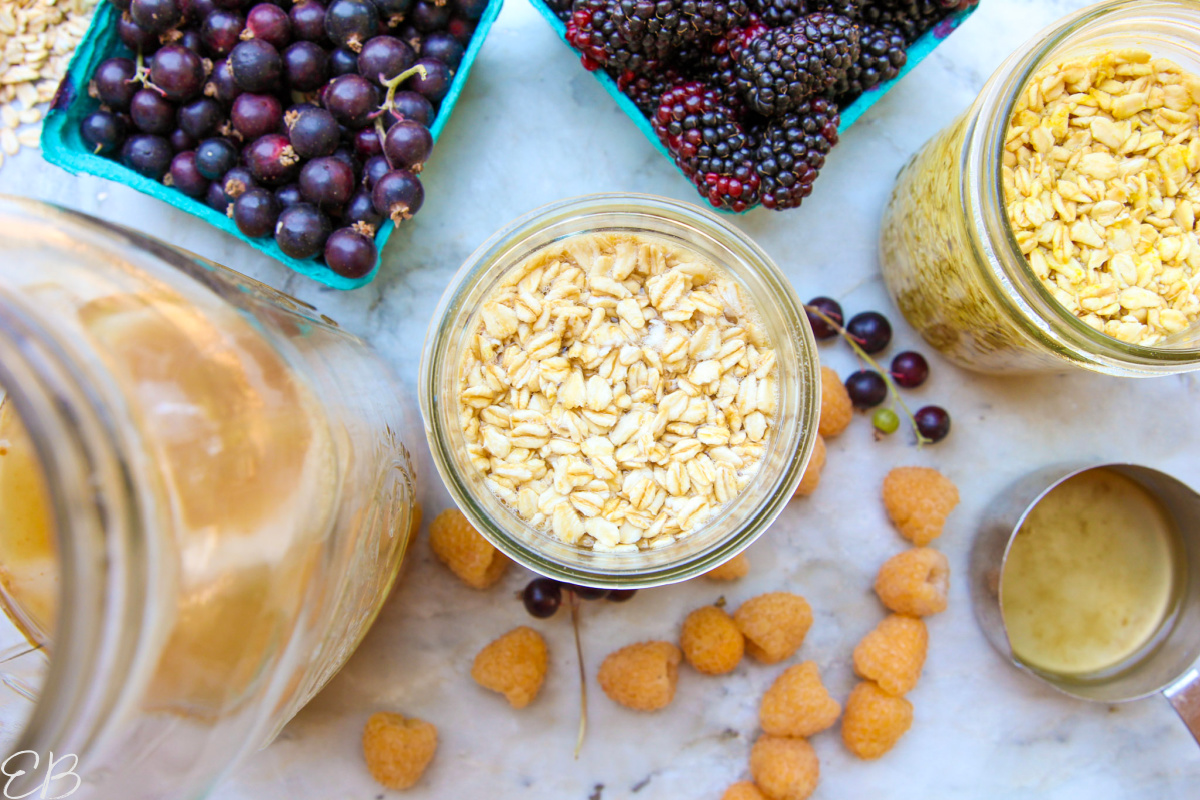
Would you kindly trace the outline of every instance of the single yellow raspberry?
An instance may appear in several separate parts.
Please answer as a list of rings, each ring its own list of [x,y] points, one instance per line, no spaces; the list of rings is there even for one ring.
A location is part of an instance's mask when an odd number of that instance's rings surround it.
[[[680,645],[686,660],[698,671],[706,674],[717,675],[731,672],[740,662],[744,652],[745,640],[733,619],[723,609],[710,605],[693,610],[685,619],[681,630]]]
[[[537,696],[546,675],[548,664],[548,651],[543,637],[536,631],[526,626],[520,626],[498,638],[479,652],[474,661],[471,674],[475,681],[485,688],[498,692],[504,695],[513,708],[524,708]]]
[[[801,645],[813,620],[811,608],[804,598],[788,592],[774,592],[760,595],[744,602],[734,615],[734,619],[746,640],[745,651],[764,663],[776,663],[792,655]]]
[[[373,778],[386,788],[396,790],[408,789],[417,783],[435,754],[438,742],[437,729],[433,724],[414,718],[407,718],[397,713],[377,712],[368,719],[363,734],[363,751],[367,766]]]
[[[805,738],[827,729],[835,723],[841,712],[841,706],[829,693],[821,680],[817,666],[813,661],[807,661],[784,670],[764,694],[760,706],[760,725],[766,733],[786,737]]]
[[[615,702],[633,710],[650,711],[661,709],[672,701],[678,680],[678,666],[681,660],[681,652],[675,645],[664,641],[650,641],[627,646],[607,656],[598,670],[597,679],[604,692]]]
[[[826,445],[824,439],[819,433],[816,438],[812,455],[801,480],[796,489],[793,496],[811,496],[818,487],[822,471],[826,461]]]
[[[891,470],[884,479],[882,493],[884,504],[889,517],[902,536],[918,546],[925,546],[942,534],[946,518],[959,502],[959,493],[955,484],[936,470],[924,467],[899,467]]]
[[[845,386],[836,372],[832,368],[821,366],[821,404],[818,430],[821,437],[832,438],[843,432],[849,424],[853,415],[853,405]]]
[[[931,548],[912,548],[894,556],[881,566],[875,582],[875,591],[888,609],[898,614],[921,617],[939,613],[947,608],[950,570],[947,558],[941,552]]]
[[[862,759],[876,759],[888,752],[911,726],[913,717],[913,706],[907,699],[888,694],[871,680],[857,684],[847,700],[842,725],[843,742],[852,753]]]
[[[749,559],[743,551],[721,565],[705,573],[704,577],[714,580],[723,581],[728,581],[740,579],[748,574],[750,567]]]
[[[927,652],[928,634],[925,623],[919,618],[901,615],[890,615],[882,621],[858,643],[853,652],[854,671],[863,678],[873,680],[885,691],[896,696],[905,695],[915,687],[920,677]]]
[[[806,800],[816,788],[819,778],[819,761],[811,745],[804,739],[763,735],[755,742],[750,755],[750,771],[755,783],[761,792],[771,800]]]
[[[729,786],[722,796],[721,800],[767,800],[754,783],[747,781],[740,781]]]
[[[510,561],[477,532],[458,509],[448,509],[437,515],[431,524],[429,534],[430,545],[436,556],[444,563],[463,581],[473,588],[484,589],[496,583],[503,575]]]

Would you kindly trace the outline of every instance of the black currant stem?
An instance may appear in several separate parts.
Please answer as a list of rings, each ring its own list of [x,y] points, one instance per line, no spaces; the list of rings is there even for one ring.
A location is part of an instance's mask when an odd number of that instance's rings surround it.
[[[140,47],[136,56],[135,69],[135,75],[131,80],[136,82],[140,82],[145,88],[152,89],[158,92],[161,96],[165,96],[165,92],[154,84],[149,78],[150,71],[145,65],[144,55]]]
[[[568,592],[578,662],[580,681],[580,694],[581,710],[578,736],[574,756],[578,760],[584,742],[587,725],[587,689],[586,676],[581,643],[579,623],[579,601],[573,592]]]
[[[845,339],[859,358],[877,371],[883,378],[893,399],[902,409],[909,420],[915,435],[918,449],[925,444],[932,444],[932,440],[922,435],[916,422],[915,417],[902,398],[890,374],[862,348],[858,340],[841,325],[815,306],[805,305],[805,310],[813,314],[839,333],[841,337]]]
[[[379,141],[381,148],[386,138],[386,134],[381,116],[374,119],[374,125]],[[384,148],[382,152],[390,170],[396,169]]]
[[[383,84],[387,89],[387,94],[383,105],[383,109],[393,111],[394,96],[397,89],[404,81],[416,74],[420,74],[421,78],[427,78],[428,74],[426,69],[422,64],[418,64],[402,72],[390,79],[383,79],[382,74],[380,77]]]

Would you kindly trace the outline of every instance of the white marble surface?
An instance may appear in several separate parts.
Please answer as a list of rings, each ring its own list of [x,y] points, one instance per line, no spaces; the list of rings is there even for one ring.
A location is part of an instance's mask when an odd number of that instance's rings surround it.
[[[732,604],[761,591],[786,588],[807,596],[817,619],[798,657],[817,661],[832,691],[843,700],[853,683],[850,650],[884,613],[870,589],[878,565],[905,545],[889,527],[876,497],[883,474],[897,464],[935,464],[958,482],[963,498],[940,542],[956,574],[949,611],[930,620],[931,646],[924,677],[912,695],[916,724],[894,751],[875,763],[858,762],[843,749],[836,730],[817,736],[822,798],[1180,798],[1200,795],[1200,750],[1160,697],[1115,707],[1068,700],[1014,671],[989,648],[974,621],[963,579],[972,531],[985,502],[1010,480],[1043,464],[1066,459],[1135,459],[1200,481],[1200,428],[1189,413],[1200,399],[1200,383],[1191,376],[1127,382],[1083,374],[1018,380],[981,379],[931,357],[934,375],[912,398],[948,407],[955,429],[941,445],[917,452],[903,434],[875,444],[865,418],[832,443],[820,492],[790,505],[771,531],[751,548],[752,575],[731,587],[703,581],[643,592],[627,604],[586,607],[584,637],[589,675],[611,649],[646,638],[674,638],[684,613],[725,593]],[[362,768],[358,735],[369,711],[389,708],[433,720],[441,731],[440,753],[412,798],[714,799],[744,772],[760,694],[780,670],[747,661],[731,676],[710,679],[684,668],[674,705],[650,717],[616,707],[591,683],[591,726],[581,759],[572,760],[579,691],[568,617],[535,623],[552,648],[551,674],[537,703],[520,713],[469,680],[471,657],[489,639],[529,619],[514,595],[530,575],[514,568],[502,586],[483,593],[464,588],[434,561],[423,538],[413,549],[404,579],[363,646],[340,675],[266,751],[254,755],[213,792],[218,800],[367,800],[385,795]],[[342,295],[310,283],[235,240],[143,195],[93,178],[72,178],[28,153],[8,161],[0,175],[0,191],[32,194],[155,233],[306,299],[376,345],[411,389],[430,312],[451,274],[477,244],[513,217],[546,202],[589,192],[630,190],[697,199],[523,0],[508,0],[428,171],[426,207],[390,241],[380,279],[362,290]],[[804,297],[825,293],[840,299],[848,311],[887,310],[898,327],[894,351],[920,343],[888,304],[877,274],[875,246],[879,215],[895,171],[916,148],[968,104],[1000,59],[1043,26],[1081,4],[1075,0],[984,0],[982,9],[844,136],[803,210],[786,214],[758,211],[736,220],[773,255]],[[422,493],[427,520],[450,500],[428,469]],[[825,344],[823,356],[844,375],[854,367],[846,348]]]

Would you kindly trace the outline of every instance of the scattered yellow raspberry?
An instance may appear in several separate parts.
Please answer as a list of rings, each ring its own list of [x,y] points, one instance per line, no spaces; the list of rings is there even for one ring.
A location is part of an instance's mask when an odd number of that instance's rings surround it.
[[[763,795],[773,800],[804,800],[810,796],[816,787],[819,777],[819,762],[811,745],[804,739],[763,735],[755,742],[750,755],[750,771],[755,783]]]
[[[435,754],[438,742],[436,727],[430,723],[414,718],[407,718],[397,713],[377,712],[370,717],[366,724],[363,735],[363,749],[367,767],[374,779],[386,788],[396,790],[408,789],[417,783]]]
[[[650,711],[661,709],[672,701],[678,680],[678,666],[681,660],[681,652],[675,645],[664,641],[650,641],[627,646],[607,656],[598,670],[597,679],[605,693],[615,702],[633,710]]]
[[[928,634],[925,624],[921,619],[902,615],[890,615],[862,639],[854,649],[853,660],[855,670],[859,676],[875,681],[884,691],[897,696],[905,695],[915,687],[920,677],[927,652]]]
[[[832,438],[842,433],[849,424],[853,415],[853,406],[848,393],[839,376],[832,368],[821,366],[821,404],[818,430],[821,437]]]
[[[458,509],[449,509],[440,513],[431,523],[429,534],[430,544],[436,556],[444,563],[462,580],[473,588],[484,589],[496,583],[503,575],[509,563],[508,559],[477,532]]]
[[[786,669],[764,694],[760,707],[760,724],[765,732],[777,736],[801,738],[811,736],[832,726],[841,713],[841,705],[831,697],[820,678],[815,662],[807,661]]]
[[[731,672],[740,662],[744,652],[745,640],[733,619],[723,609],[710,605],[693,610],[685,619],[681,630],[680,645],[686,660],[698,671],[706,674],[717,675]]]
[[[795,491],[794,496],[809,496],[813,494],[819,485],[822,470],[826,460],[826,446],[823,436],[818,433],[812,454],[803,476]]]
[[[542,636],[536,631],[526,626],[520,626],[487,645],[475,658],[471,673],[476,682],[485,688],[502,693],[514,709],[526,707],[537,695],[547,672],[548,660],[547,646]]]
[[[884,479],[882,492],[883,500],[889,518],[903,536],[919,547],[925,546],[942,534],[946,518],[959,502],[959,493],[954,483],[934,469],[923,467],[899,467],[891,470]]]
[[[737,580],[747,575],[750,568],[750,563],[744,551],[721,565],[707,572],[704,576],[712,580],[725,581]]]
[[[912,548],[894,556],[882,565],[875,581],[875,591],[888,609],[898,614],[921,617],[939,613],[947,608],[950,570],[945,554],[931,548]]]
[[[798,595],[786,592],[773,592],[760,595],[744,602],[734,615],[734,619],[746,640],[745,650],[763,663],[776,663],[792,655],[801,645],[812,623],[812,611],[806,600]]]
[[[913,719],[913,706],[907,699],[888,694],[872,681],[858,683],[848,698],[842,723],[842,735],[844,743],[853,754],[864,759],[876,759],[889,751],[910,727]]]
[[[754,783],[747,781],[741,781],[728,787],[720,800],[767,800]]]

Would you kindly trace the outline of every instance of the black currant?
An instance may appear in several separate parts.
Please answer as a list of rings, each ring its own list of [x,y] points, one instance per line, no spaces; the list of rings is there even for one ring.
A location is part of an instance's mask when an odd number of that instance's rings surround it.
[[[165,136],[176,128],[176,106],[153,89],[141,89],[134,96],[130,105],[130,116],[135,126],[142,132]]]
[[[214,57],[226,57],[240,41],[240,37],[245,25],[245,19],[235,11],[219,9],[210,14],[203,22],[200,32],[201,40],[208,54]]]
[[[921,435],[932,442],[938,442],[945,438],[950,431],[951,421],[949,414],[942,407],[930,405],[919,409],[914,416],[917,427]]]
[[[418,212],[423,202],[424,195],[423,188],[418,178],[412,172],[400,169],[389,172],[377,181],[372,190],[372,197],[377,212],[390,219],[397,225],[410,218]]]
[[[276,243],[285,254],[298,259],[310,259],[322,253],[332,229],[332,224],[327,216],[312,205],[304,202],[286,207],[280,214],[276,223],[274,235]]]
[[[887,385],[885,379],[877,372],[870,370],[860,370],[850,375],[844,383],[853,405],[861,410],[874,407],[885,401],[887,394]]]
[[[275,96],[268,94],[243,93],[236,98],[231,109],[230,118],[234,128],[248,141],[253,141],[270,133],[280,132],[283,119],[282,107],[280,102]]]
[[[264,237],[272,233],[280,211],[278,202],[270,191],[257,187],[252,187],[243,192],[233,203],[233,219],[238,228],[244,235],[254,238]]]
[[[552,617],[560,608],[562,601],[562,586],[556,581],[549,578],[536,578],[526,585],[522,593],[522,600],[527,611],[532,616],[542,619]]]
[[[384,218],[376,211],[369,190],[360,190],[348,200],[342,215],[342,220],[345,225],[350,226],[360,223],[371,226],[372,231],[378,231]]]
[[[210,180],[206,178],[198,171],[196,163],[196,153],[192,151],[184,151],[175,155],[169,169],[169,175],[172,185],[178,190],[192,197],[203,197],[207,194],[210,184]]]
[[[440,31],[434,31],[426,36],[423,42],[421,56],[436,59],[444,63],[453,71],[457,70],[465,52],[464,46],[454,37],[448,33]]]
[[[391,167],[384,155],[369,157],[365,163],[362,170],[362,185],[369,191],[373,189],[378,180],[391,171]]]
[[[127,131],[124,120],[118,114],[108,111],[98,110],[86,116],[81,122],[80,131],[82,137],[92,152],[96,154],[109,154],[118,150],[124,143]]]
[[[369,238],[350,228],[342,228],[335,231],[328,237],[324,250],[324,256],[327,266],[337,274],[349,278],[357,278],[365,276],[374,268],[377,258],[374,242]]]
[[[593,587],[569,585],[566,588],[573,593],[580,599],[585,600],[596,600],[604,598],[608,593],[608,589]]]
[[[209,97],[202,97],[180,107],[178,111],[177,119],[179,127],[194,139],[201,140],[212,136],[221,124],[223,115],[223,106],[216,100]]]
[[[377,110],[379,103],[379,90],[375,85],[359,75],[350,74],[336,77],[328,86],[324,95],[324,105],[339,123],[353,129],[363,128],[369,122],[373,113]]]
[[[283,70],[282,60],[277,50],[269,43],[261,39],[250,39],[235,46],[227,59],[235,82],[244,91],[258,93],[272,91],[278,87]]]
[[[291,22],[288,13],[278,6],[270,3],[260,3],[247,12],[244,37],[261,39],[272,45],[276,50],[281,51],[289,45],[292,39]]]
[[[131,0],[129,13],[133,21],[144,30],[155,35],[163,34],[183,21],[184,15],[180,0]]]
[[[329,80],[329,58],[325,50],[314,42],[301,40],[293,43],[283,51],[282,58],[286,77],[290,88],[295,91],[306,92],[315,91]]]
[[[423,58],[418,60],[414,66],[422,66],[425,70],[424,75],[418,73],[407,79],[404,84],[405,88],[416,92],[422,95],[435,105],[443,99],[449,90],[452,80],[451,71],[447,65],[437,59]]]
[[[350,198],[354,191],[356,182],[353,170],[341,161],[333,157],[325,157],[312,160],[305,164],[300,173],[299,182],[300,189],[306,200],[327,212],[339,211]]]
[[[305,0],[293,6],[289,14],[291,22],[293,35],[296,39],[310,41],[320,44],[327,43],[327,37],[324,26],[325,8],[322,4],[313,0]]]
[[[133,80],[136,73],[135,63],[128,58],[114,57],[105,60],[98,66],[93,79],[99,101],[114,111],[127,111],[134,95],[138,90],[138,86]]]
[[[344,47],[358,53],[369,39],[376,35],[379,25],[379,15],[373,3],[368,0],[334,0],[327,7],[325,17],[325,26],[326,34],[336,47]]]
[[[929,374],[929,365],[925,358],[919,353],[912,351],[905,351],[896,355],[891,364],[890,373],[897,384],[905,388],[915,388],[924,383]]]
[[[387,131],[383,146],[384,153],[393,167],[407,169],[419,174],[433,147],[433,140],[428,128],[414,121],[401,121],[396,123]]]
[[[292,183],[279,187],[275,192],[276,198],[282,210],[306,201],[305,200],[297,183]]]
[[[329,53],[329,71],[332,78],[348,74],[357,74],[358,68],[358,57],[354,52],[344,48],[338,48]]]
[[[396,92],[393,98],[393,115],[395,119],[386,120],[392,122],[403,119],[413,120],[427,127],[432,127],[436,114],[433,106],[427,98],[417,92],[404,90]]]
[[[213,138],[201,142],[196,151],[196,163],[198,171],[205,177],[211,180],[215,180],[221,177],[236,165],[238,157],[238,151],[231,142],[222,138]]]
[[[428,33],[437,30],[443,30],[451,19],[452,10],[448,3],[439,4],[434,0],[418,0],[415,4],[409,17],[412,25],[422,33]]]
[[[174,154],[170,145],[166,139],[160,136],[147,134],[136,134],[127,139],[122,149],[122,163],[142,175],[155,180],[160,180],[167,172]]]
[[[340,139],[340,135],[337,122],[327,110],[319,108],[304,109],[293,117],[293,112],[289,112],[286,120],[292,145],[298,155],[308,159],[332,155],[337,149]]]
[[[416,55],[408,45],[399,39],[387,35],[375,37],[366,42],[358,56],[358,71],[364,77],[380,86],[387,80],[393,78],[413,65],[416,60]]]
[[[863,350],[869,354],[873,354],[884,350],[890,342],[892,337],[892,329],[886,317],[878,312],[868,311],[855,315],[845,326],[846,331],[852,336]]]
[[[631,599],[636,594],[638,590],[634,589],[613,589],[608,592],[607,599],[613,602],[625,602]]]
[[[159,49],[153,57],[150,69],[150,78],[167,99],[176,102],[182,102],[192,99],[201,93],[205,80],[205,72],[202,60],[195,52],[178,44],[168,44]]]
[[[819,311],[831,320],[839,325],[844,324],[844,318],[841,306],[833,299],[821,296],[812,299],[806,304]],[[838,335],[838,331],[817,314],[810,310],[806,309],[806,314],[815,337],[820,340],[832,338]]]
[[[300,158],[289,142],[288,137],[280,134],[268,134],[257,139],[243,151],[243,157],[248,168],[255,181],[266,187],[275,187],[294,180],[299,168]]]

